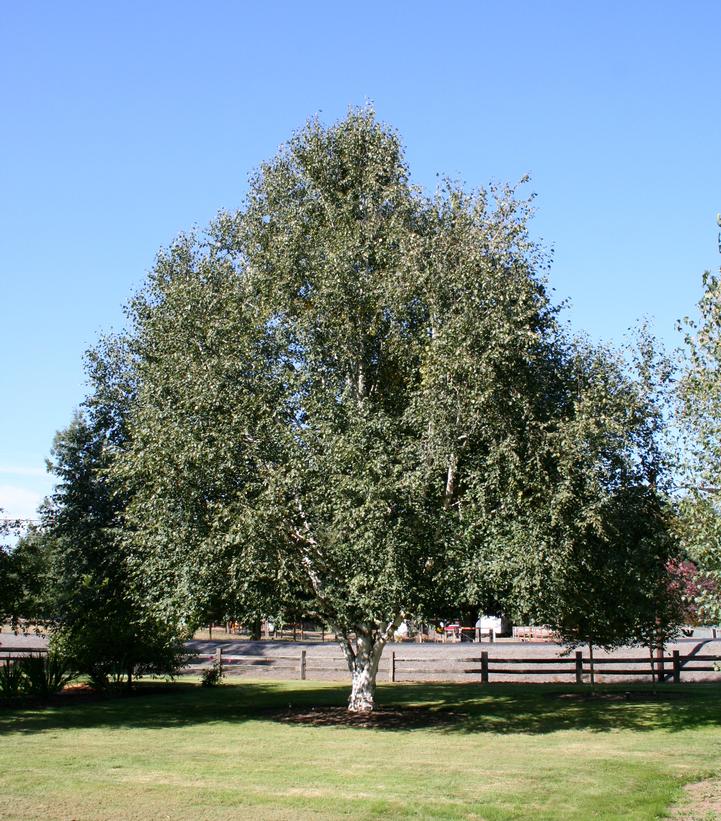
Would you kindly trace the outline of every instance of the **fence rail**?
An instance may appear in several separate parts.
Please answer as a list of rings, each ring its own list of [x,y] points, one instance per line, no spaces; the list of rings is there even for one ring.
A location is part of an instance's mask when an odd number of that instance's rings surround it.
[[[47,647],[39,646],[41,647],[3,646],[0,645],[0,661],[7,659],[12,659],[24,657],[28,655],[47,654]]]
[[[593,658],[578,651],[571,657],[495,657],[484,651],[479,655],[440,659],[401,656],[392,651],[385,656],[379,673],[392,682],[403,680],[418,680],[418,675],[436,679],[444,674],[455,676],[473,676],[482,683],[490,683],[491,677],[522,676],[570,677],[578,684],[584,683],[590,676],[611,677],[616,676],[631,677],[642,676],[656,681],[681,682],[684,673],[721,673],[721,655],[699,654],[682,655],[675,649],[670,655],[656,656],[609,657]],[[198,671],[212,663],[219,664],[225,673],[241,672],[255,668],[294,672],[302,680],[313,677],[313,673],[342,673],[348,670],[345,658],[325,655],[311,656],[305,648],[297,654],[272,656],[253,654],[227,654],[219,647],[214,654],[199,654],[192,657],[185,669],[189,672]],[[47,653],[47,647],[0,646],[0,661]]]
[[[489,683],[492,676],[523,676],[572,677],[576,683],[584,683],[589,677],[642,676],[658,681],[681,682],[684,673],[696,673],[721,672],[721,655],[682,655],[676,649],[670,655],[649,657],[605,657],[592,659],[578,650],[573,657],[522,658],[490,656],[487,651],[475,656],[440,659],[398,656],[394,651],[387,654],[379,671],[380,676],[387,675],[388,681],[414,680],[423,675],[436,678],[442,674],[475,676],[483,683]],[[219,647],[213,655],[196,655],[186,669],[190,671],[201,669],[209,663],[217,663],[226,673],[241,672],[243,668],[261,667],[295,671],[300,679],[313,678],[312,673],[344,672],[348,670],[344,657],[310,656],[306,649],[295,655],[274,656],[225,654]]]

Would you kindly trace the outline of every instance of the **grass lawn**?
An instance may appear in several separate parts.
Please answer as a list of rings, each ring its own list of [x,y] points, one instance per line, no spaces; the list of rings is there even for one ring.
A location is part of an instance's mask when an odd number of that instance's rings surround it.
[[[544,819],[657,819],[680,796],[682,785],[715,775],[721,763],[721,685],[666,686],[659,701],[622,699],[623,687],[602,689],[610,697],[586,701],[574,687],[515,685],[387,685],[379,687],[380,706],[396,713],[412,706],[427,710],[408,726],[345,726],[327,715],[323,723],[296,723],[287,719],[314,706],[344,705],[347,688],[310,682],[252,682],[245,679],[210,690],[188,683],[172,684],[168,692],[41,709],[0,709],[0,819],[256,819],[334,818]],[[438,711],[451,711],[447,719],[432,718]]]

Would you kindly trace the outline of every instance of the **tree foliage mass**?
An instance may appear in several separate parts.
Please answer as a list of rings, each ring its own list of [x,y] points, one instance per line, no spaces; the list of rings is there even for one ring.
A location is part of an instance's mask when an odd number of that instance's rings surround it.
[[[122,552],[146,601],[169,623],[190,623],[219,608],[249,619],[274,612],[318,618],[338,632],[353,680],[350,709],[371,709],[379,656],[402,618],[435,616],[460,605],[501,604],[510,611],[583,631],[583,583],[599,570],[610,587],[633,566],[648,565],[655,598],[671,547],[650,524],[639,534],[637,520],[662,522],[654,476],[649,473],[648,395],[609,352],[570,338],[548,296],[545,258],[528,236],[530,204],[505,187],[471,193],[448,181],[430,198],[411,185],[398,135],[362,108],[328,129],[313,120],[253,176],[244,208],[220,215],[202,235],[183,235],[159,256],[145,286],[128,305],[129,331],[106,341],[89,357],[94,390],[88,405],[106,429],[107,474],[122,492]],[[593,627],[617,640],[629,626]],[[641,587],[650,576],[638,568]]]
[[[26,556],[48,556],[57,641],[71,649],[79,666],[102,680],[117,670],[172,667],[177,661],[177,632],[222,613],[251,622],[264,615],[316,618],[338,633],[352,679],[350,710],[372,710],[376,675],[382,650],[403,618],[422,620],[473,608],[496,609],[557,628],[566,640],[607,645],[648,638],[676,619],[666,568],[677,548],[668,533],[658,435],[662,418],[651,384],[653,345],[643,344],[636,377],[616,353],[570,336],[545,282],[548,260],[528,235],[531,203],[506,186],[471,192],[448,180],[430,197],[411,184],[399,136],[361,108],[329,128],[312,120],[252,177],[243,208],[217,216],[205,232],[181,236],[159,255],[145,285],[128,304],[128,331],[105,339],[87,356],[92,389],[83,412],[56,440],[51,466],[60,483],[45,512],[45,527],[23,544]],[[5,550],[0,579],[7,578],[13,564]]]

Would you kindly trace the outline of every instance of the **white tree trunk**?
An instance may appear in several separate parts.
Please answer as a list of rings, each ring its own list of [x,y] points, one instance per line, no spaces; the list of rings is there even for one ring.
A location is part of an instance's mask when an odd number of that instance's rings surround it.
[[[340,633],[340,641],[351,675],[352,688],[348,706],[350,712],[368,713],[374,709],[374,700],[378,667],[384,647],[402,620],[402,613],[388,624],[384,631],[375,630],[372,625],[364,625],[356,631],[355,647],[347,635]]]
[[[452,454],[450,458],[444,495],[444,507],[447,511],[452,507],[453,501],[455,495],[456,489],[458,462],[456,454]]]
[[[378,640],[374,641],[372,634],[358,634],[356,644],[352,665],[349,665],[352,679],[352,689],[348,709],[352,712],[369,712],[373,711],[377,671],[383,648],[383,644]]]

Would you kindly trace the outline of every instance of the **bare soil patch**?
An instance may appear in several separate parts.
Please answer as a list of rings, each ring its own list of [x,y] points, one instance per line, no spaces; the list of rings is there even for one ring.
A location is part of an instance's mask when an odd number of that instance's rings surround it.
[[[685,785],[683,798],[669,810],[668,818],[686,821],[711,821],[721,818],[721,780],[713,779]]]

